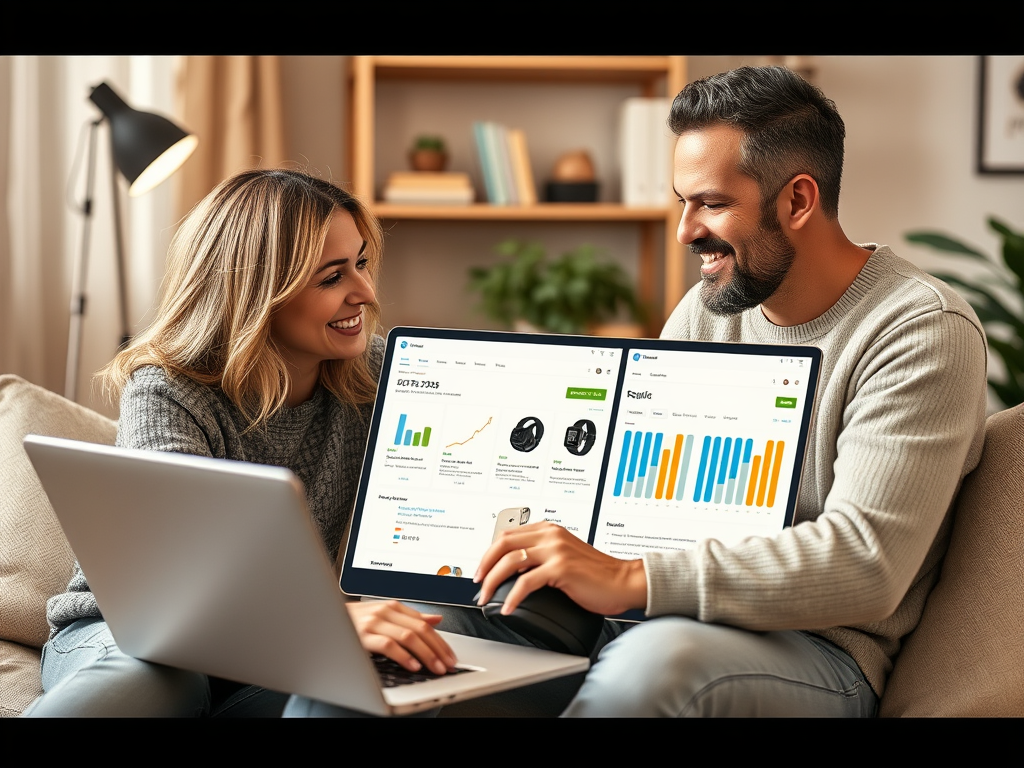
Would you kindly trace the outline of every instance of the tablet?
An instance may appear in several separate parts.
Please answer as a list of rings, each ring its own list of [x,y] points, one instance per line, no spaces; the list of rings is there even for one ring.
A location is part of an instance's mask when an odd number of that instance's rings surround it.
[[[625,559],[639,558],[645,551],[690,549],[701,539],[715,538],[727,545],[751,536],[772,536],[792,523],[821,360],[820,349],[808,347],[395,327],[388,338],[342,569],[341,588],[348,594],[469,606],[478,588],[471,580],[483,552],[503,530],[545,520],[557,523],[603,552]]]

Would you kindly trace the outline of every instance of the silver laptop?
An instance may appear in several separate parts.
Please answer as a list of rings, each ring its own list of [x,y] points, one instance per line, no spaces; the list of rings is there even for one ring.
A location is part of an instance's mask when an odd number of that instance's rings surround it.
[[[310,518],[301,481],[287,469],[186,455],[134,450],[31,435],[23,443],[120,649],[135,657],[307,697],[378,715],[405,714],[586,670],[589,659],[442,632],[460,661],[459,672],[387,688],[369,655],[360,644],[332,566]]]

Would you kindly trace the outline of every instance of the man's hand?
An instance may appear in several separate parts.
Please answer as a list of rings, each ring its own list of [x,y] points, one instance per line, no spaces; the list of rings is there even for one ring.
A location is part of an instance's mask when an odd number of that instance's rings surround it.
[[[346,606],[354,623],[362,645],[368,651],[381,654],[397,662],[410,671],[417,672],[424,666],[436,674],[444,674],[455,667],[456,661],[455,654],[434,628],[443,618],[438,615],[420,613],[396,601],[349,602]]]
[[[506,531],[486,550],[473,581],[481,584],[480,605],[486,604],[500,584],[517,573],[521,574],[506,600],[501,611],[504,616],[510,614],[528,594],[546,585],[559,588],[582,607],[596,613],[615,615],[634,608],[645,608],[647,601],[646,576],[642,560],[621,560],[602,553],[558,525],[548,522],[541,522]]]

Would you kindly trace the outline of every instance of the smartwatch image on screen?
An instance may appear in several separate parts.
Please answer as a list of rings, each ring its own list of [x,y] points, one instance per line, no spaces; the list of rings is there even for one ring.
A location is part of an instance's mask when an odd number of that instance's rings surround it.
[[[596,440],[596,427],[593,421],[586,419],[580,419],[573,425],[567,428],[564,440],[564,447],[572,454],[578,456],[586,455],[592,448]]]
[[[543,423],[537,417],[525,417],[519,421],[517,425],[512,431],[510,437],[510,443],[515,450],[522,452],[529,452],[535,449],[539,444],[544,432]]]

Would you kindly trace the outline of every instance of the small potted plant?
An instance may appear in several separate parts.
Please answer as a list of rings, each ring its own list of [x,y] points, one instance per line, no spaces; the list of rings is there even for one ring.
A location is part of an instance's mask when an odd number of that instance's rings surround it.
[[[445,141],[442,137],[435,135],[421,135],[416,138],[412,147],[409,152],[409,159],[411,167],[416,171],[439,172],[444,171],[448,160]]]
[[[627,275],[618,264],[599,257],[601,252],[592,245],[582,245],[565,253],[557,259],[548,259],[544,247],[538,243],[505,240],[494,249],[503,259],[492,266],[470,268],[469,288],[480,295],[482,312],[492,319],[517,330],[534,330],[571,334],[602,334],[602,324],[626,317],[629,323],[618,322],[604,331],[603,335],[642,336],[646,314]]]

